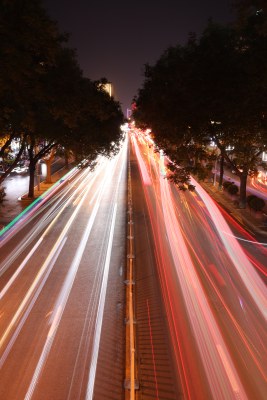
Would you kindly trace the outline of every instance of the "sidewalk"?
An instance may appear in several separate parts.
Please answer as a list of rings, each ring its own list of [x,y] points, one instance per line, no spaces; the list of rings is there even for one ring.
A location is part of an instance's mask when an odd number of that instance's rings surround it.
[[[248,207],[245,209],[240,209],[223,191],[218,189],[218,183],[214,186],[213,182],[199,182],[201,185],[213,199],[245,229],[251,234],[256,236],[259,241],[262,236],[266,242],[267,235],[267,225],[265,226],[261,215],[256,216],[253,212],[250,211]]]
[[[30,200],[27,196],[27,193],[18,193],[18,197],[16,201],[9,202],[8,196],[5,197],[4,202],[0,206],[0,230],[4,228],[7,225],[17,216],[30,204],[37,198],[45,192],[58,181],[67,173],[71,171],[63,167],[52,175],[51,183],[46,183],[45,180],[39,183],[41,184],[35,186],[34,190],[34,194],[35,198]]]
[[[34,194],[35,198],[39,197],[41,195],[57,182],[67,173],[71,170],[64,168],[66,167],[62,167],[61,169],[54,173],[51,177],[51,183],[47,183],[45,180],[41,182],[40,183],[40,184],[35,186],[34,190]],[[27,203],[27,204],[31,203],[34,199],[33,200],[28,198],[27,193],[22,195],[19,199],[22,203]]]

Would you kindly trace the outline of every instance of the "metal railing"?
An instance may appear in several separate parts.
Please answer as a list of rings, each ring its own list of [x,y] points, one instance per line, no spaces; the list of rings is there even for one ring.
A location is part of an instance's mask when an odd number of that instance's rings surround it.
[[[131,391],[126,393],[125,399],[135,400],[135,394],[137,387],[138,389],[138,384],[136,378],[136,368],[135,359],[136,355],[135,342],[134,315],[133,287],[134,285],[133,278],[134,250],[133,213],[132,194],[131,173],[130,158],[129,156],[128,167],[128,234],[127,238],[128,240],[127,247],[128,251],[127,258],[127,276],[128,278],[126,282],[127,286],[126,297],[126,312],[127,316],[126,341],[126,350],[129,354],[126,354],[126,363],[129,365],[126,365],[126,383],[125,388]]]

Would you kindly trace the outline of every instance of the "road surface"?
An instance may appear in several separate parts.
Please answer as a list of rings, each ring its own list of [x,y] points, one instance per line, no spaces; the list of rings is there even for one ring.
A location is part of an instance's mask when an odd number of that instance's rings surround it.
[[[267,332],[266,328],[267,292],[262,278],[266,275],[266,248],[254,242],[244,252],[242,240],[236,237],[209,196],[194,180],[196,191],[192,193],[180,191],[166,179],[166,168],[164,156],[155,153],[150,138],[139,132],[132,132],[132,144],[137,158],[149,215],[149,222],[153,233],[156,264],[155,268],[159,277],[169,329],[173,357],[176,361],[177,381],[181,382],[181,391],[185,399],[265,399],[267,391],[266,377],[267,373]],[[160,360],[155,360],[155,372],[160,368]],[[157,326],[161,326],[160,319]]]
[[[63,183],[64,188],[52,196],[40,207],[43,200],[26,213],[1,239],[0,270],[1,277],[0,312],[0,399],[22,399],[54,400],[79,399],[122,399],[124,395],[123,382],[125,369],[124,360],[124,300],[125,221],[127,147],[125,143],[120,153],[113,160],[101,159],[94,172],[82,171]]]
[[[131,135],[131,150],[130,166],[132,179],[135,263],[135,316],[137,373],[139,388],[136,394],[138,399],[183,399],[198,400],[265,399],[267,390],[266,311],[266,249],[252,240],[236,226],[229,227],[221,213],[207,194],[197,183],[195,192],[181,192],[166,179],[166,164],[163,155],[155,152],[150,138],[133,131]],[[125,144],[119,155],[112,160],[101,159],[95,172],[83,171],[76,175],[71,175],[34,204],[3,236],[0,243],[0,334],[0,399],[51,399],[56,400],[75,399],[124,399],[124,357],[125,341],[124,312],[126,228],[126,182],[127,148]]]

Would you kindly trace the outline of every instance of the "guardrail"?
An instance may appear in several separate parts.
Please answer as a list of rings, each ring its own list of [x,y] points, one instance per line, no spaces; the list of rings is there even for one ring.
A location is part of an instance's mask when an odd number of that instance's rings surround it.
[[[128,167],[128,233],[127,240],[128,238],[127,248],[128,252],[127,257],[127,279],[125,282],[127,286],[126,295],[126,368],[126,377],[124,386],[126,390],[125,399],[133,400],[136,398],[135,393],[139,386],[136,376],[136,365],[135,361],[136,353],[135,343],[134,314],[133,288],[134,284],[133,277],[134,251],[133,213],[132,196],[131,171],[130,162],[130,158],[129,156]]]

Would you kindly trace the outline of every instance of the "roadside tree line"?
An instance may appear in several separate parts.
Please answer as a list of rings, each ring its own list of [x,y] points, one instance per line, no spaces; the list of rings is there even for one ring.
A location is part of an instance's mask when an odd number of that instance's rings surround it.
[[[124,119],[119,103],[105,91],[106,77],[95,82],[85,77],[78,64],[75,50],[68,47],[68,35],[60,33],[56,22],[50,19],[40,0],[0,0],[0,149],[0,156],[3,160],[7,157],[12,141],[16,141],[18,145],[18,150],[14,159],[8,163],[6,171],[0,177],[0,184],[18,164],[24,156],[29,162],[29,198],[34,197],[34,176],[37,163],[42,159],[48,160],[58,151],[64,152],[67,158],[71,157],[77,165],[83,160],[82,166],[92,166],[99,153],[108,156],[118,151],[121,135],[120,127]]]
[[[246,207],[246,187],[248,174],[256,174],[262,153],[267,150],[267,16],[266,1],[243,0],[235,2],[236,22],[226,25],[217,24],[210,20],[201,35],[190,34],[186,44],[168,48],[153,66],[145,65],[143,85],[133,102],[133,118],[138,128],[151,129],[156,144],[173,161],[169,165],[169,178],[182,188],[190,181],[190,174],[205,175],[206,168],[211,166],[217,158],[220,166],[220,187],[223,182],[223,170],[226,162],[240,179],[240,207]],[[209,145],[212,141],[216,150],[212,151]]]

